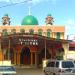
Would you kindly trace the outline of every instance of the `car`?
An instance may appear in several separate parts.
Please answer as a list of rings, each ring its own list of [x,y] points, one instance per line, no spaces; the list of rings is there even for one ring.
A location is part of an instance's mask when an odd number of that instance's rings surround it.
[[[16,75],[16,71],[15,67],[11,64],[11,61],[0,61],[0,75]]]
[[[43,70],[45,75],[75,75],[75,68],[74,61],[70,60],[46,60],[45,62],[44,60]]]
[[[0,66],[0,75],[16,75],[16,71],[15,67],[11,66]]]

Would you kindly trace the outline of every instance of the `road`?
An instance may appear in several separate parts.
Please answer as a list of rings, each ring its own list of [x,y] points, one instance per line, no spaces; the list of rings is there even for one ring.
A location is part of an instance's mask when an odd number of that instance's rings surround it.
[[[17,70],[17,75],[44,75],[43,70],[39,68],[38,69],[34,68],[19,68],[15,69]]]

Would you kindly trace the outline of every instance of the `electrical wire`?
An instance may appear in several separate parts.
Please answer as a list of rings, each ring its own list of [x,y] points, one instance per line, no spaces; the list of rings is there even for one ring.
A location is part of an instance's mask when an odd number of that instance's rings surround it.
[[[31,0],[26,1],[27,0],[25,0],[25,1],[16,3],[13,3],[6,5],[0,7],[1,8],[9,6],[18,5],[16,4],[24,3],[30,1],[33,1]]]

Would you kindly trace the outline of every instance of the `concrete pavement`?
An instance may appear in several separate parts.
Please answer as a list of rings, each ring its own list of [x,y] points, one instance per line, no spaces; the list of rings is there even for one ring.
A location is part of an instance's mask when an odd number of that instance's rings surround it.
[[[43,68],[18,68],[16,69],[17,71],[17,75],[44,75],[44,73],[42,69]]]

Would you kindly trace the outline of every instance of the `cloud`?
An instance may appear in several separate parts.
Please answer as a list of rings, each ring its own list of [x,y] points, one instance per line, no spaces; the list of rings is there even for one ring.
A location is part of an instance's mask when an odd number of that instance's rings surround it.
[[[44,2],[48,1],[50,0],[31,0],[33,1],[29,1],[34,5]]]
[[[10,0],[0,0],[0,2],[10,2]]]
[[[71,19],[69,19],[65,22],[67,23],[65,24],[72,25],[74,24],[75,26],[75,21]]]
[[[56,1],[58,0],[32,0],[33,5],[34,4],[37,4],[43,2],[51,2],[52,4],[56,4]]]
[[[75,34],[75,21],[73,19],[69,19],[65,21],[65,36],[67,39],[67,35]]]

